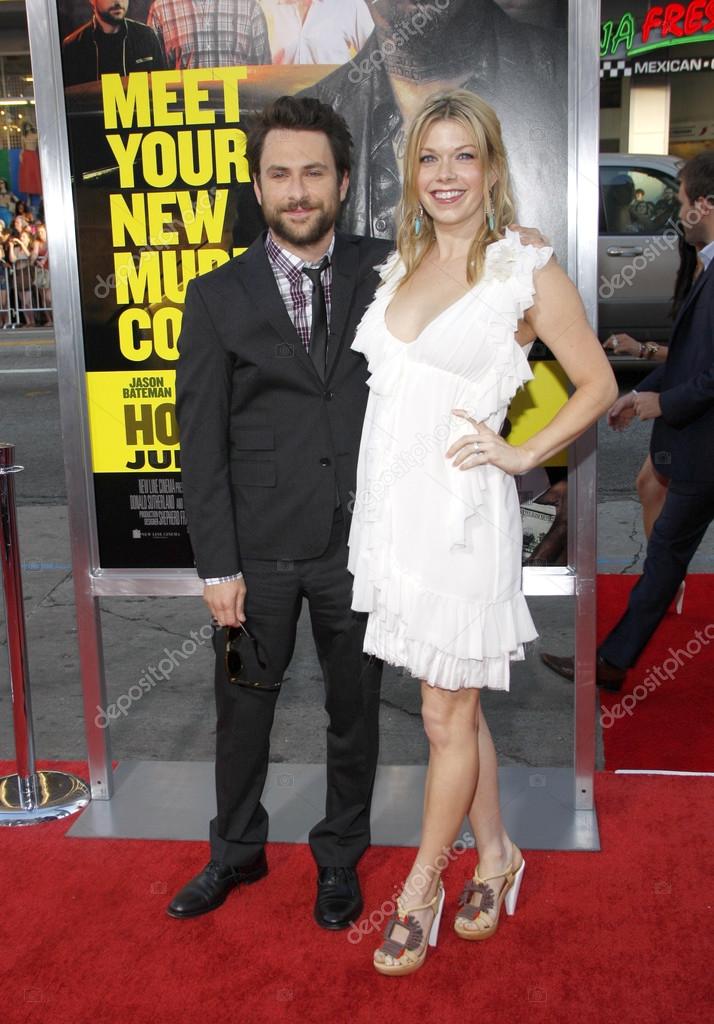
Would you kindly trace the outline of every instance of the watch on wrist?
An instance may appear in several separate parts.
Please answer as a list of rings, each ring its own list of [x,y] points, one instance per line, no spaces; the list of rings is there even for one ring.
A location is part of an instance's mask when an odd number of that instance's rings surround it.
[[[646,353],[649,358],[655,358],[657,355],[659,347],[658,343],[652,342],[648,342],[646,345]]]

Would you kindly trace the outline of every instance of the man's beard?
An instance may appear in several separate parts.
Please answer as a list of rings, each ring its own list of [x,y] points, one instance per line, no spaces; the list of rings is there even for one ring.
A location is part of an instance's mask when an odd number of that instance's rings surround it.
[[[320,212],[316,220],[303,224],[294,223],[285,215],[285,210],[263,210],[266,222],[273,232],[292,244],[300,247],[313,245],[330,232],[334,227],[339,211],[339,197],[331,206],[313,207],[297,204],[288,208],[292,210],[297,209],[316,209]]]
[[[120,13],[117,15],[113,14],[109,11],[102,13],[101,15],[97,14],[97,15],[102,22],[113,27],[119,27],[125,22],[126,12],[124,9],[119,9]]]

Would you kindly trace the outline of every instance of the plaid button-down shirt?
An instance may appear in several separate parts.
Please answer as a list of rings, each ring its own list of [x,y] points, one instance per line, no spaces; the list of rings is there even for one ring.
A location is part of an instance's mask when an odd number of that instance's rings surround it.
[[[313,285],[307,275],[302,272],[304,267],[312,268],[318,266],[320,261],[313,263],[306,262],[277,244],[269,230],[265,242],[266,252],[282,298],[288,313],[305,348],[309,352],[310,339],[312,324],[312,299]],[[327,311],[328,325],[330,321],[332,299],[332,261],[322,274]],[[326,253],[331,261],[335,241],[334,236]]]
[[[257,0],[154,0],[147,17],[147,24],[154,29],[163,45],[169,67],[179,69],[247,65],[271,65],[271,55],[265,18]]]

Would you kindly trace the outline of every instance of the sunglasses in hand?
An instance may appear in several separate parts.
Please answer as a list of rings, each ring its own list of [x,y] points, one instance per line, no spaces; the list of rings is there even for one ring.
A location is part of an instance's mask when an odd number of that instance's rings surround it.
[[[265,670],[267,665],[260,655],[257,640],[244,624],[232,627],[220,627],[214,619],[213,624],[215,629],[224,628],[226,637],[224,659],[226,677],[230,683],[257,689],[273,691],[281,689],[281,682],[269,683],[262,681],[251,681],[240,677],[243,670],[244,662],[252,663],[254,658],[261,670]],[[245,652],[245,644],[251,645],[253,657]]]

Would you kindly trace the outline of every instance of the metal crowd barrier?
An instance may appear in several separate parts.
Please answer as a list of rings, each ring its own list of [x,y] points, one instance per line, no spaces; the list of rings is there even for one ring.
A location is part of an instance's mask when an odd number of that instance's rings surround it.
[[[37,264],[31,264],[27,261],[18,261],[14,265],[2,260],[0,264],[0,328],[5,330],[28,326],[40,326],[52,323],[51,288],[49,270]]]
[[[14,475],[24,468],[14,464],[15,450],[13,445],[0,443],[0,558],[5,606],[17,773],[0,778],[0,825],[20,825],[66,817],[85,807],[91,798],[87,784],[70,773],[36,770],[21,573],[15,504]]]

